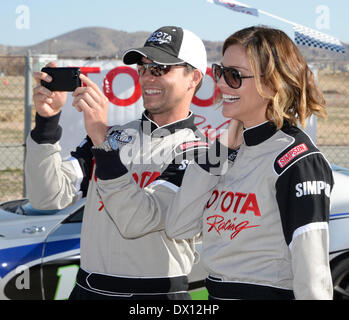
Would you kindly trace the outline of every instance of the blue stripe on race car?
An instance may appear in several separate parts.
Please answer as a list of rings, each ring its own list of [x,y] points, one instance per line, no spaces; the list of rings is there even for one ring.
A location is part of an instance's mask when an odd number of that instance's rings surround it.
[[[347,216],[348,215],[349,217],[349,213],[341,213],[339,214],[334,214],[330,215],[330,218],[338,217]]]
[[[42,257],[44,243],[39,243],[35,244],[28,245],[2,249],[0,249],[0,277],[3,278],[10,272],[20,266],[35,260],[41,259]],[[74,238],[76,239],[71,239],[55,241],[48,242],[46,243],[44,257],[46,257],[57,254],[67,251],[75,250],[80,248],[80,238]]]
[[[46,257],[57,254],[62,252],[67,251],[78,249],[80,248],[80,238],[74,238],[76,239],[71,239],[55,241],[47,242],[46,244],[44,257]]]
[[[9,248],[0,250],[0,277],[3,278],[7,274],[21,265],[24,265],[29,262],[35,260],[40,259],[42,255],[43,243],[34,244],[16,247]]]

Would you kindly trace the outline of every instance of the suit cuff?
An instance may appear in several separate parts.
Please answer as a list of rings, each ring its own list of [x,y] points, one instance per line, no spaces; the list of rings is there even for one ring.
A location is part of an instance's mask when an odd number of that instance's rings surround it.
[[[41,144],[54,144],[61,139],[62,132],[62,128],[58,125],[61,113],[61,112],[56,115],[51,117],[43,117],[36,113],[35,118],[35,128],[31,132],[31,137],[36,143]]]
[[[109,152],[99,149],[93,149],[92,147],[92,152],[95,158],[96,164],[96,175],[98,179],[105,180],[109,180],[118,178],[126,174],[128,171],[121,161],[120,157],[119,150],[115,151],[109,151]]]

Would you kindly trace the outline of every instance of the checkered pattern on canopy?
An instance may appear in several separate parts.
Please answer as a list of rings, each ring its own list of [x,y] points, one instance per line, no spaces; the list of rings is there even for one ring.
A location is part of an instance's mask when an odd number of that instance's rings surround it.
[[[315,30],[299,25],[295,25],[293,28],[295,32],[295,40],[296,44],[301,45],[309,46],[338,52],[345,53],[344,47],[339,40],[333,37]]]

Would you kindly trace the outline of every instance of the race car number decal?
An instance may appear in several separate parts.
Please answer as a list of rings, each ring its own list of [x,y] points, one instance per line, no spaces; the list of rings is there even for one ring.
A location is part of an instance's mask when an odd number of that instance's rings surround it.
[[[69,298],[69,296],[75,285],[76,280],[76,276],[79,269],[79,265],[69,265],[67,266],[63,266],[57,269],[57,275],[59,278],[54,298],[54,300],[64,300]]]

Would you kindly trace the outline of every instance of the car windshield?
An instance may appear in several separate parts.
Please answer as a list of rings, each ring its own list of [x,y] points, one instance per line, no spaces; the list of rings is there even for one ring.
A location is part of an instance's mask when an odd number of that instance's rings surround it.
[[[349,169],[347,168],[345,168],[335,165],[332,164],[331,166],[333,171],[336,171],[346,175],[349,176]]]
[[[0,208],[6,211],[11,212],[17,214],[30,216],[45,215],[51,215],[55,214],[60,211],[58,210],[39,210],[32,207],[32,206],[27,199],[21,199],[23,200],[12,201],[4,203],[0,205]]]

